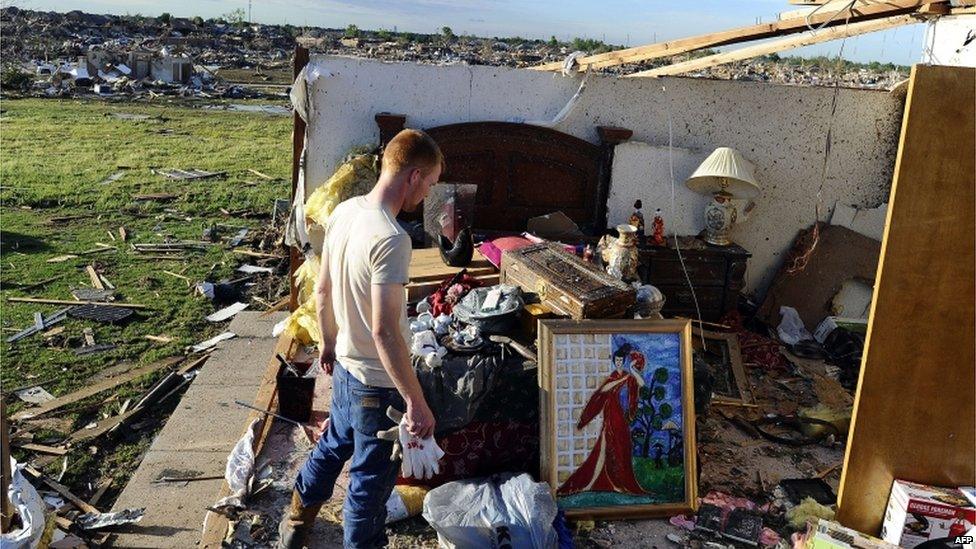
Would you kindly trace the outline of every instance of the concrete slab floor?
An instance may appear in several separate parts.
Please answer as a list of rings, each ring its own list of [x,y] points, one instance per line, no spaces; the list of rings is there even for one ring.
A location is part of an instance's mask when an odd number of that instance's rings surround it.
[[[162,430],[153,442],[134,475],[117,500],[112,510],[136,507],[147,507],[143,520],[120,529],[109,542],[116,547],[193,547],[199,543],[206,506],[214,503],[222,483],[221,479],[159,483],[159,477],[222,476],[227,456],[243,432],[248,411],[233,404],[234,399],[252,400],[277,343],[271,335],[271,325],[285,317],[285,312],[262,318],[258,312],[244,311],[235,317],[227,330],[238,333],[239,338],[221,343],[202,368]]]

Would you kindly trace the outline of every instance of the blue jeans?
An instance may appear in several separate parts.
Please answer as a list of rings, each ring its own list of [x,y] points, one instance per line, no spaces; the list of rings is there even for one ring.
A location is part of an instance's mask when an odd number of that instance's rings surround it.
[[[386,505],[394,486],[400,461],[391,461],[393,443],[376,438],[376,433],[394,426],[394,422],[387,417],[386,410],[391,405],[401,411],[405,410],[405,403],[396,388],[381,388],[364,385],[337,363],[333,371],[332,397],[329,428],[319,440],[297,477],[295,487],[304,505],[308,506],[324,502],[332,496],[334,485],[346,461],[351,458],[349,487],[343,510],[344,548],[369,548],[386,546],[388,540],[385,533]]]

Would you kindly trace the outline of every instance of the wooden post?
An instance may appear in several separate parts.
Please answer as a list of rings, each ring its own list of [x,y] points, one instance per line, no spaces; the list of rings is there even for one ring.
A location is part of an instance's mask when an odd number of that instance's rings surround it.
[[[293,152],[291,198],[294,203],[301,168],[301,157],[305,142],[306,123],[296,111],[293,115],[293,132],[292,136]],[[290,302],[288,307],[292,312],[299,306],[298,299],[298,289],[294,282],[294,272],[303,264],[304,257],[297,248],[291,247],[289,251],[290,260],[289,271]],[[293,62],[293,77],[297,78],[300,72],[309,63],[309,49],[296,44]]]
[[[12,478],[12,472],[10,469],[10,436],[5,403],[4,394],[0,397],[0,462],[0,491],[3,491],[0,495],[0,532],[5,533],[9,531],[14,514],[14,510],[8,496],[8,491]]]
[[[631,139],[633,131],[625,128],[608,126],[600,126],[596,128],[600,139],[601,155],[600,170],[599,174],[600,184],[598,188],[599,194],[596,201],[594,216],[594,225],[593,230],[596,235],[603,234],[607,227],[607,203],[611,179],[614,150],[617,145]]]

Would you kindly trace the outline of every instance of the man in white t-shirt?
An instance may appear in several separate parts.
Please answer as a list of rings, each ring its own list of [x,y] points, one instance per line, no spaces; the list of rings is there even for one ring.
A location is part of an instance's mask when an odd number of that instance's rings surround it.
[[[407,283],[412,241],[395,219],[400,210],[412,211],[422,203],[431,186],[437,182],[443,167],[443,156],[436,144],[427,134],[416,130],[403,130],[385,147],[379,179],[371,193],[342,202],[328,219],[317,287],[317,313],[322,332],[320,355],[322,365],[333,377],[329,425],[297,477],[292,502],[281,525],[279,547],[302,548],[321,505],[332,496],[333,486],[345,462],[351,458],[349,487],[343,513],[344,547],[381,547],[387,544],[385,533],[386,505],[396,480],[399,463],[391,460],[394,443],[376,438],[377,432],[395,425],[386,415],[388,405],[404,411],[409,433],[422,438],[433,436],[435,421],[411,364],[408,347],[409,334],[403,285]]]

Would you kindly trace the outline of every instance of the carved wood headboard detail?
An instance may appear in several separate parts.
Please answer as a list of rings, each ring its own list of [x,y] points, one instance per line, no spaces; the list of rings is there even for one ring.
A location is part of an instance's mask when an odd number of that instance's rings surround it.
[[[475,223],[477,229],[509,231],[523,231],[529,218],[561,210],[572,219],[588,234],[599,234],[606,228],[606,206],[614,146],[630,138],[632,131],[621,128],[598,127],[601,144],[595,145],[571,135],[547,128],[525,124],[502,122],[473,122],[440,126],[424,130],[440,145],[445,157],[446,169],[441,177],[441,181],[477,184]],[[383,146],[405,126],[406,116],[383,113],[376,116]]]

